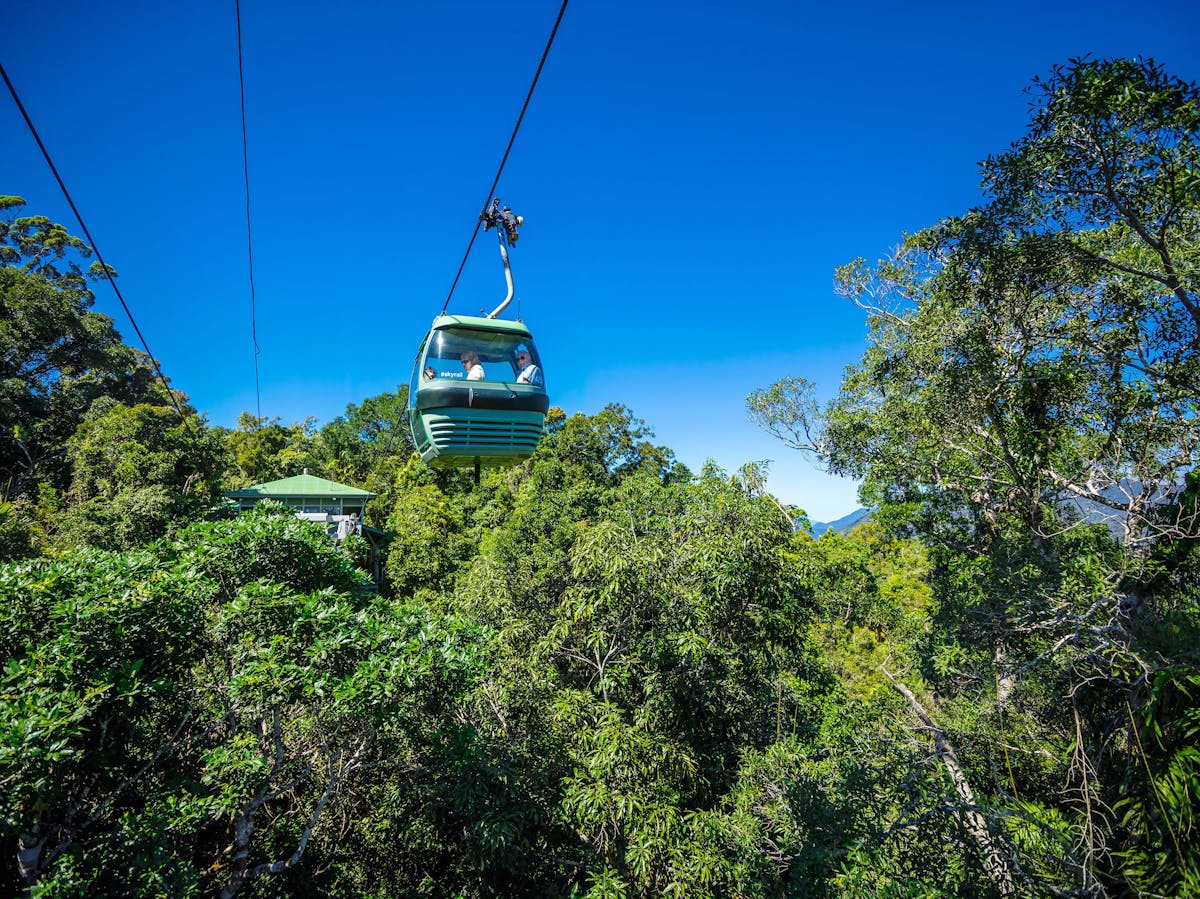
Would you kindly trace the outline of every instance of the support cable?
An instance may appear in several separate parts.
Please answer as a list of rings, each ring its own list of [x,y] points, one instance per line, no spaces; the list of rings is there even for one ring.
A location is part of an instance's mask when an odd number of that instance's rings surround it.
[[[495,177],[483,204],[473,232],[443,307],[442,314],[446,311],[487,212],[510,152],[513,146],[522,122],[566,9],[568,0],[563,0],[554,25],[539,63]]]
[[[261,349],[257,340],[256,323],[256,296],[254,279],[250,187],[248,163],[248,148],[244,78],[242,33],[240,9],[240,0],[235,0],[235,6],[237,22],[237,39],[239,82],[241,105],[241,121],[243,144],[243,167],[244,177],[250,295],[252,340],[254,348],[254,360],[257,418],[262,419],[259,362]]]
[[[91,249],[95,254],[101,270],[111,286],[127,316],[145,352],[185,428],[187,428],[194,438],[198,438],[187,419],[157,360],[152,353],[144,336],[112,275],[112,271],[104,260],[98,246],[92,236],[38,132],[2,63],[0,63],[0,72],[15,102],[71,209]]]

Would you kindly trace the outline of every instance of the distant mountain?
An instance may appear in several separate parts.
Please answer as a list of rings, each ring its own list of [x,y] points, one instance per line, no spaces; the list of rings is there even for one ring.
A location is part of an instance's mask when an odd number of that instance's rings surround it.
[[[1102,502],[1069,495],[1063,502],[1064,506],[1075,511],[1087,523],[1098,523],[1106,525],[1116,539],[1122,539],[1128,514],[1123,509],[1115,509]],[[1132,498],[1138,496],[1143,488],[1140,482],[1126,478],[1102,491],[1100,495],[1121,506],[1130,503]],[[1148,506],[1157,506],[1171,502],[1184,487],[1184,482],[1182,478],[1173,485],[1163,486],[1149,498]]]
[[[831,522],[811,522],[810,533],[814,538],[818,538],[829,530],[841,534],[846,534],[856,526],[869,519],[871,514],[871,510],[860,508],[849,514]]]
[[[1061,501],[1062,507],[1073,512],[1084,522],[1091,524],[1105,524],[1117,539],[1121,539],[1126,513],[1100,502],[1075,496],[1068,496]],[[814,538],[818,538],[829,530],[842,535],[848,534],[854,527],[870,519],[872,510],[861,508],[832,522],[812,522],[809,531]],[[1129,497],[1136,495],[1140,488],[1137,482],[1127,479],[1104,490],[1102,494],[1105,498],[1118,503],[1128,502]],[[1172,490],[1163,489],[1151,499],[1152,504],[1167,502],[1183,486],[1181,482]]]

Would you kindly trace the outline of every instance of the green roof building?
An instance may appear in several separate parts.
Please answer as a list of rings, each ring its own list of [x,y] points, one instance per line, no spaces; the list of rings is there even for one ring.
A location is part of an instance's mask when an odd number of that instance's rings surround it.
[[[300,513],[325,513],[333,515],[356,515],[360,520],[366,503],[377,495],[370,492],[311,475],[306,470],[303,474],[228,492],[226,496],[238,502],[242,511],[248,510],[261,500],[273,500],[278,501]]]

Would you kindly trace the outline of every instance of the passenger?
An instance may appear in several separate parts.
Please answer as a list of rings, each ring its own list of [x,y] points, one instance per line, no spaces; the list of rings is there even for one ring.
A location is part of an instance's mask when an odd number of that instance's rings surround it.
[[[485,372],[481,364],[477,353],[468,351],[461,355],[460,360],[467,372],[467,380],[485,380]]]
[[[436,377],[436,370],[432,367],[426,367],[423,371],[423,376],[425,380],[434,380]]]
[[[519,372],[516,382],[539,386],[543,385],[543,377],[540,368],[533,363],[530,352],[522,347],[517,349],[515,356]]]

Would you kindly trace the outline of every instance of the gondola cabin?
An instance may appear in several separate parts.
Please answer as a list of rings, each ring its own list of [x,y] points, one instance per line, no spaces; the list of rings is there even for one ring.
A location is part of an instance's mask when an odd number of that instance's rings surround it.
[[[409,420],[417,450],[428,465],[439,467],[494,467],[515,464],[531,455],[540,439],[549,402],[540,360],[529,329],[522,322],[460,315],[441,315],[435,320],[416,357],[409,392]]]

